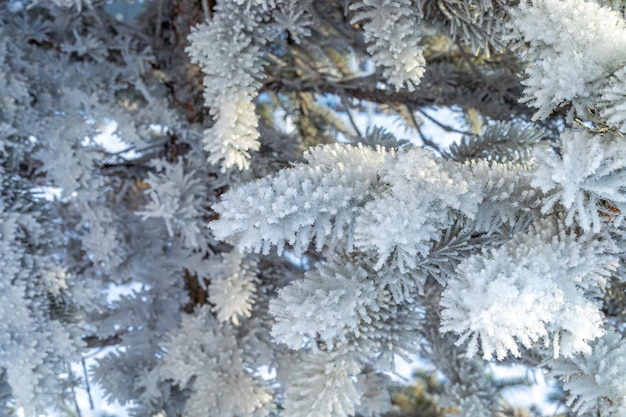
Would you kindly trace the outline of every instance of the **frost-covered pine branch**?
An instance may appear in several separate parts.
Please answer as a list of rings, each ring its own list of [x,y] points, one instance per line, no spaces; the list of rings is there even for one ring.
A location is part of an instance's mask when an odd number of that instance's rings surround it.
[[[594,240],[576,237],[575,232],[566,230],[557,223],[539,222],[526,233],[520,235],[502,247],[466,258],[457,268],[458,278],[451,280],[442,295],[442,332],[454,332],[460,336],[457,343],[468,341],[467,355],[474,356],[479,349],[485,359],[490,359],[494,356],[502,360],[509,352],[516,356],[521,356],[520,346],[529,350],[539,340],[547,346],[552,346],[554,356],[570,357],[577,353],[591,353],[590,342],[602,335],[602,315],[596,302],[585,291],[593,290],[601,276],[606,276],[617,260],[611,256],[615,249],[612,241]]]
[[[198,64],[204,73],[203,81],[205,102],[215,120],[215,124],[204,132],[204,149],[209,152],[208,161],[214,164],[222,164],[223,169],[235,167],[241,171],[250,167],[251,152],[258,151],[260,147],[257,115],[254,104],[264,65],[262,48],[271,38],[286,30],[295,36],[308,34],[307,26],[311,24],[306,18],[306,5],[298,5],[292,2],[261,2],[251,1],[235,2],[219,2],[211,19],[193,28],[189,38],[190,45],[186,49],[193,63]]]
[[[258,280],[257,275],[258,271],[253,259],[247,258],[235,251],[224,255],[222,262],[217,266],[217,273],[213,272],[209,289],[209,301],[216,306],[212,309],[217,312],[217,318],[221,321],[231,321],[235,325],[239,325],[240,319],[244,317],[249,318],[252,313],[252,307],[255,301]]]
[[[204,133],[205,150],[209,152],[209,162],[218,163],[223,159],[225,169],[234,166],[241,170],[249,167],[250,151],[259,150],[258,122],[252,101],[256,95],[257,80],[262,70],[262,55],[259,42],[263,42],[263,34],[255,35],[255,31],[261,31],[262,19],[261,13],[254,5],[239,5],[235,2],[223,2],[212,19],[195,27],[189,36],[190,46],[186,49],[192,61],[200,66],[204,73],[205,100],[216,119],[215,125]]]
[[[303,357],[302,369],[299,375],[287,390],[287,398],[284,405],[286,414],[298,417],[337,417],[355,414],[356,407],[360,405],[360,393],[356,382],[353,377],[358,373],[358,365],[354,360],[349,352],[340,351],[313,353]]]
[[[278,246],[280,253],[287,243],[298,253],[305,251],[312,242],[319,251],[325,245],[345,237],[351,239],[354,214],[369,198],[368,192],[375,184],[378,169],[383,165],[387,150],[339,145],[311,149],[303,157],[310,163],[291,170],[282,171],[273,178],[268,177],[242,187],[227,195],[213,208],[220,213],[220,220],[210,224],[217,238],[230,240],[242,251],[250,251],[268,253],[272,245]]]
[[[421,36],[418,23],[419,11],[410,0],[401,0],[393,2],[382,0],[363,0],[351,5],[351,9],[356,11],[351,23],[362,23],[366,39],[369,43],[368,50],[376,64],[382,68],[385,77],[391,85],[398,89],[405,87],[412,91],[419,84],[424,73],[426,64],[420,45]]]

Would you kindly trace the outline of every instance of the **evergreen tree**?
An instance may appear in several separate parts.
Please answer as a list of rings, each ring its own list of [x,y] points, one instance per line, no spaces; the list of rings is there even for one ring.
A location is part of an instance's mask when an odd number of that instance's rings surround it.
[[[4,416],[21,409],[26,417],[69,408],[77,385],[96,384],[136,416],[325,417],[396,415],[401,404],[418,415],[524,416],[501,401],[501,385],[486,370],[492,360],[540,368],[560,382],[567,414],[626,417],[625,272],[626,214],[626,24],[623,1],[583,0],[151,0],[124,16],[106,0],[6,0],[0,3],[0,288],[0,390]],[[391,394],[387,388],[398,357],[426,359],[440,375],[421,390]],[[405,138],[377,126],[364,127],[357,116],[367,112],[386,115],[406,127]],[[83,379],[71,369],[90,352],[106,347]],[[451,146],[425,131],[428,123],[462,136]],[[441,120],[432,109],[449,108],[458,120]],[[102,140],[104,133],[118,137],[119,149]]]

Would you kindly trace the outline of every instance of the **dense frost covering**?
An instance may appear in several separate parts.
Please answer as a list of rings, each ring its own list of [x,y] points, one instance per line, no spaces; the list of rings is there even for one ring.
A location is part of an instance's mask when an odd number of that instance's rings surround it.
[[[381,149],[375,150],[362,147],[348,147],[340,145],[311,149],[303,157],[311,163],[298,169],[281,171],[276,177],[263,179],[240,188],[224,196],[221,202],[213,207],[222,213],[220,221],[210,225],[217,238],[233,240],[239,250],[268,253],[272,245],[278,246],[280,251],[287,243],[300,255],[313,240],[318,250],[342,238],[351,238],[354,214],[369,198],[368,193],[375,184],[377,172],[383,165],[387,151]],[[226,211],[221,208],[231,204],[242,205],[240,210]]]
[[[223,2],[223,11],[212,20],[195,27],[189,37],[190,46],[186,49],[193,62],[199,65],[204,72],[205,98],[207,105],[214,111],[217,121],[214,126],[204,132],[205,149],[210,153],[209,162],[216,163],[223,159],[224,167],[236,166],[240,169],[249,168],[250,151],[257,151],[260,145],[257,119],[252,101],[256,94],[255,79],[262,69],[260,45],[255,44],[255,38],[249,35],[255,31],[259,31],[262,17],[253,8],[246,13],[238,12],[246,10],[234,2]]]
[[[576,216],[578,225],[585,230],[593,229],[594,232],[599,232],[604,224],[611,222],[620,223],[626,210],[626,190],[622,185],[626,180],[626,149],[621,142],[597,135],[593,135],[583,132],[567,130],[561,135],[562,147],[560,156],[555,155],[554,150],[544,149],[537,150],[537,165],[533,177],[532,184],[548,195],[543,204],[542,211],[549,212],[557,202],[569,211],[565,221],[569,226]]]
[[[418,24],[419,12],[418,7],[413,7],[410,0],[387,1],[383,0],[365,0],[356,2],[350,7],[357,12],[351,23],[364,23],[365,39],[369,42],[368,50],[374,62],[383,68],[384,75],[393,86],[397,89],[405,87],[412,91],[420,82],[425,70],[426,62],[419,44],[421,37]]]
[[[623,373],[625,348],[623,336],[611,331],[595,341],[593,345],[593,353],[580,354],[568,359],[557,359],[550,364],[552,374],[564,380],[564,388],[572,393],[567,403],[578,413],[585,413],[597,407],[603,415],[616,416],[622,416],[626,414],[626,393]]]
[[[78,406],[73,397],[84,387],[98,385],[107,401],[122,403],[133,416],[310,417],[379,416],[393,409],[389,378],[399,360],[421,359],[438,372],[443,388],[435,394],[440,413],[473,417],[510,415],[497,383],[486,371],[489,361],[539,367],[561,383],[564,403],[578,416],[626,417],[625,281],[626,277],[626,24],[623,2],[583,0],[460,1],[392,0],[247,0],[142,2],[145,13],[121,23],[102,9],[112,3],[92,0],[0,0],[0,414],[34,416]],[[397,134],[361,124],[362,112],[396,115]],[[459,134],[460,140],[446,148],[428,124]],[[434,106],[444,107],[460,117],[454,126],[436,119]],[[119,150],[103,143],[102,132],[114,131]],[[91,364],[82,376],[75,372],[86,358]]]
[[[596,303],[585,298],[584,290],[597,284],[598,274],[615,262],[609,257],[614,250],[611,244],[598,239],[590,241],[560,230],[558,224],[539,222],[530,231],[517,237],[502,247],[470,257],[462,262],[457,269],[459,277],[451,281],[442,295],[442,330],[455,332],[461,335],[459,343],[469,339],[468,355],[475,355],[479,345],[485,359],[497,358],[502,359],[510,352],[516,356],[521,356],[520,345],[528,349],[541,340],[545,346],[551,346],[555,357],[592,352],[589,343],[602,335],[602,315]]]
[[[532,2],[521,2],[518,10],[513,11],[513,26],[530,46],[527,52],[529,60],[535,60],[534,64],[527,69],[526,89],[525,90],[526,100],[538,109],[534,117],[546,117],[556,108],[568,103],[573,103],[575,110],[584,112],[585,107],[593,107],[597,98],[597,83],[602,81],[626,64],[626,25],[622,15],[592,1],[568,0],[539,0]]]

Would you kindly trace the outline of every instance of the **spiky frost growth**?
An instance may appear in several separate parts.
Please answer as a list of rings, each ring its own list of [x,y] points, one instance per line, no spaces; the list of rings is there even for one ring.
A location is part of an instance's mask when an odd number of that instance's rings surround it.
[[[436,160],[432,153],[420,148],[413,148],[399,154],[397,158],[390,159],[380,176],[386,192],[364,206],[355,223],[355,245],[364,250],[371,250],[378,254],[378,261],[375,266],[378,270],[388,261],[402,273],[416,267],[416,257],[426,255],[430,249],[432,240],[436,238],[439,231],[451,225],[457,212],[472,218],[481,197],[475,193],[460,165]]]
[[[332,145],[316,148],[304,156],[310,163],[282,171],[274,177],[261,179],[227,193],[214,208],[221,217],[210,225],[219,239],[228,239],[243,251],[249,250],[267,252],[275,244],[281,252],[286,242],[300,252],[314,242],[318,250],[344,237],[348,238],[346,250],[352,251],[352,236],[356,248],[378,254],[375,267],[378,271],[387,263],[404,273],[415,267],[418,257],[426,255],[439,232],[452,224],[458,215],[474,218],[479,203],[483,200],[482,189],[484,185],[474,179],[467,167],[454,162],[438,161],[431,152],[418,148],[411,148],[398,154],[356,146]]]
[[[257,270],[254,260],[243,255],[236,251],[223,255],[222,261],[218,266],[218,271],[211,273],[211,282],[209,286],[209,300],[214,306],[212,310],[217,313],[218,320],[223,321],[229,321],[238,326],[241,318],[249,318],[252,313],[252,307],[255,301],[256,285],[258,281],[257,274]]]
[[[216,122],[213,127],[204,131],[204,149],[209,152],[208,161],[214,164],[221,164],[223,170],[233,167],[242,170],[249,169],[251,152],[260,148],[258,124],[254,101],[258,93],[259,81],[262,77],[264,64],[262,48],[265,43],[283,31],[287,31],[297,38],[311,33],[307,28],[310,23],[305,4],[293,2],[271,1],[228,1],[218,3],[210,20],[193,28],[189,36],[190,45],[186,50],[192,61],[200,66],[204,74],[204,98]]]
[[[302,253],[313,240],[319,251],[324,245],[352,236],[353,219],[363,202],[369,198],[369,190],[376,183],[377,174],[387,154],[384,150],[373,150],[360,146],[331,145],[312,149],[303,156],[310,163],[282,171],[272,177],[266,177],[228,192],[214,208],[221,217],[210,225],[218,239],[230,239],[242,253],[247,251],[268,253],[272,245],[276,245],[281,253],[286,243],[298,253]]]
[[[593,135],[584,131],[574,130],[566,130],[561,136],[561,157],[549,148],[536,149],[537,165],[532,173],[532,185],[547,194],[541,211],[548,214],[557,203],[567,209],[566,224],[570,225],[575,221],[586,231],[598,232],[606,224],[620,225],[626,212],[626,191],[622,186],[626,181],[626,151],[620,138],[612,138],[608,135]]]
[[[591,351],[590,342],[603,334],[602,323],[603,316],[596,304],[584,294],[584,290],[595,287],[598,274],[606,274],[615,261],[610,254],[614,249],[610,241],[594,239],[587,236],[579,237],[575,234],[550,221],[541,221],[528,232],[515,238],[508,244],[481,254],[472,256],[461,263],[457,269],[459,277],[448,282],[448,286],[442,294],[442,331],[459,334],[458,345],[468,341],[467,353],[470,357],[476,354],[480,345],[483,357],[488,360],[494,356],[502,360],[509,352],[520,357],[520,346],[530,349],[534,343],[543,340],[546,345],[552,345],[554,356],[570,357],[578,353],[587,353]]]
[[[420,268],[442,231],[453,225],[459,216],[477,220],[476,227],[480,230],[491,231],[502,223],[514,224],[521,213],[533,203],[535,195],[525,179],[523,170],[496,165],[492,168],[485,163],[464,165],[450,161],[439,161],[431,152],[418,148],[405,149],[396,154],[357,146],[334,145],[316,148],[304,156],[310,163],[282,171],[273,177],[262,179],[231,191],[214,208],[221,217],[210,224],[218,239],[228,239],[240,249],[267,252],[274,244],[281,252],[286,242],[300,252],[314,242],[318,251],[346,237],[346,251],[366,251],[374,260],[371,267],[379,272],[382,280],[389,276],[389,289],[398,301],[413,290],[405,291],[403,281],[411,288],[421,287],[426,277]],[[392,271],[396,269],[405,274],[400,279]],[[337,165],[329,164],[334,157]],[[392,268],[387,273],[382,268]]]
[[[243,360],[242,353],[233,330],[227,325],[221,325],[212,315],[208,306],[204,306],[192,315],[184,316],[180,328],[169,335],[169,339],[163,346],[164,357],[158,364],[144,379],[143,384],[145,391],[141,398],[147,402],[160,401],[162,396],[160,385],[164,383],[176,384],[181,390],[188,389],[193,390],[185,406],[185,415],[192,417],[206,416],[208,410],[217,417],[228,417],[234,415],[245,417],[261,417],[269,415],[272,410],[272,391],[260,378],[251,374]]]
[[[368,50],[375,64],[383,69],[383,76],[398,90],[405,87],[412,92],[418,84],[425,71],[426,63],[419,45],[421,38],[418,21],[418,10],[410,0],[389,1],[385,0],[362,0],[350,6],[350,9],[356,11],[351,23],[363,23],[365,39],[368,43]]]
[[[272,17],[274,21],[274,31],[277,33],[288,32],[296,43],[300,43],[303,37],[307,37],[311,35],[311,30],[308,28],[314,24],[309,11],[312,6],[312,0],[290,1],[280,0],[272,12]]]
[[[270,302],[270,314],[274,316],[276,321],[272,331],[278,340],[296,349],[308,346],[317,352],[318,346],[313,344],[321,341],[324,348],[341,346],[351,351],[354,357],[363,363],[370,363],[380,370],[395,371],[395,357],[400,357],[409,363],[420,348],[414,342],[414,336],[419,331],[423,314],[418,308],[393,298],[385,282],[380,282],[378,274],[366,273],[356,260],[341,256],[333,256],[327,264],[319,264],[301,280],[295,281],[280,291],[277,298]],[[327,309],[315,308],[327,305]]]
[[[590,88],[593,82],[603,79],[626,64],[626,24],[620,14],[593,1],[575,0],[534,0],[520,3],[519,8],[511,10],[513,28],[516,32],[513,38],[520,36],[529,44],[527,59],[531,64],[526,70],[527,79],[523,82],[526,86],[524,100],[538,109],[533,118],[538,119],[548,117],[553,110],[570,102],[579,113],[584,114],[587,107],[594,108],[594,102],[590,99],[594,94],[594,88]]]
[[[626,367],[626,344],[622,336],[613,331],[609,331],[592,344],[592,350],[584,354],[579,354],[569,358],[560,358],[549,363],[550,375],[559,377],[567,394],[567,404],[579,415],[595,415],[597,409],[597,415],[620,417],[626,416],[626,381],[624,371]]]
[[[262,73],[262,54],[259,46],[264,43],[261,11],[252,5],[238,4],[234,2],[220,2],[212,19],[193,28],[189,36],[190,45],[186,50],[192,62],[198,64],[204,73],[205,101],[216,120],[215,126],[205,131],[204,144],[209,154],[209,162],[216,164],[223,160],[222,165],[223,169],[235,167],[241,170],[249,168],[250,151],[259,150],[258,121],[252,101],[256,96],[257,81]]]
[[[354,415],[356,407],[360,404],[361,394],[353,377],[359,373],[359,367],[350,354],[341,349],[329,352],[310,353],[302,356],[301,367],[292,384],[287,390],[284,406],[285,415],[293,417],[341,417]]]
[[[616,128],[622,132],[626,132],[626,67],[622,67],[613,74],[599,92],[600,98],[597,107],[601,116],[606,120],[606,124],[612,128]]]
[[[215,125],[210,129],[205,130],[204,135],[205,150],[209,152],[208,162],[215,164],[222,164],[223,168],[236,167],[240,170],[249,169],[250,151],[257,151],[260,147],[258,127],[258,119],[255,113],[255,107],[253,101],[255,94],[242,90],[227,96],[219,97],[217,106],[218,110],[213,110],[217,118]]]
[[[156,173],[150,172],[145,182],[151,187],[146,191],[150,199],[142,211],[137,212],[145,220],[151,218],[158,218],[164,221],[169,236],[173,237],[175,233],[180,233],[184,243],[190,247],[196,247],[202,242],[200,226],[200,217],[202,213],[199,206],[200,197],[204,190],[203,186],[193,170],[186,172],[182,159],[179,159],[175,164],[161,160],[157,160],[153,163]]]
[[[365,270],[339,257],[336,257],[326,264],[320,264],[313,270],[306,273],[304,279],[296,281],[280,290],[277,298],[270,302],[270,312],[276,319],[272,333],[277,340],[285,342],[291,348],[298,349],[306,342],[321,340],[331,348],[338,342],[346,342],[347,337],[360,337],[359,325],[361,321],[372,323],[371,312],[377,312],[377,291],[373,281]]]

